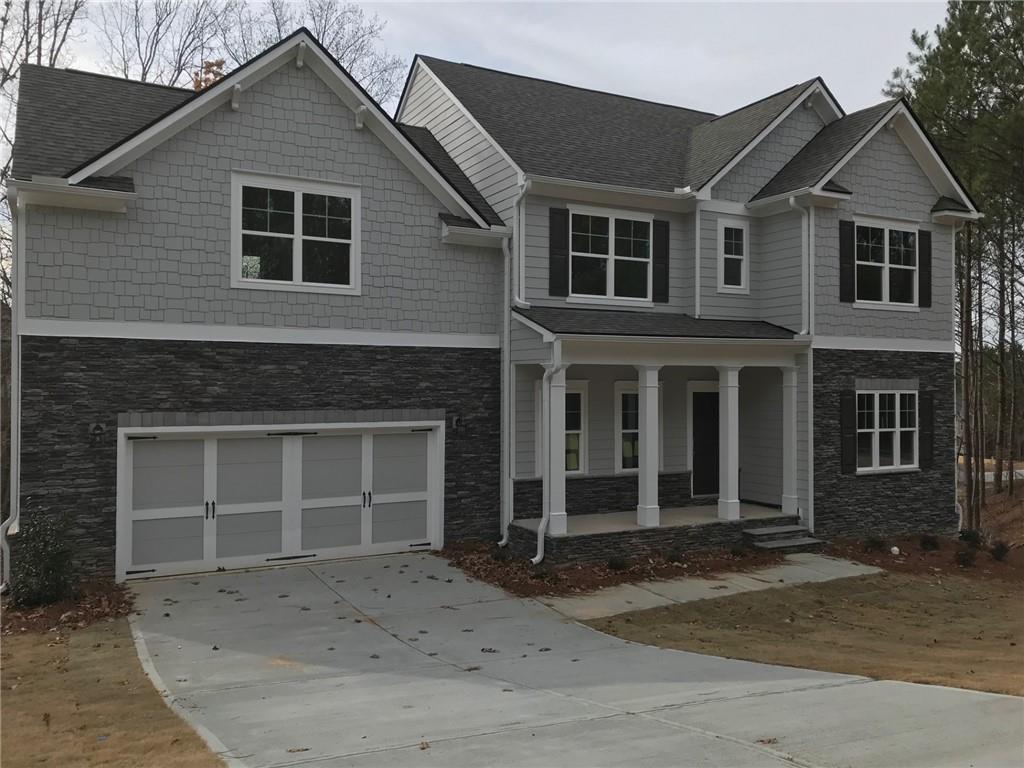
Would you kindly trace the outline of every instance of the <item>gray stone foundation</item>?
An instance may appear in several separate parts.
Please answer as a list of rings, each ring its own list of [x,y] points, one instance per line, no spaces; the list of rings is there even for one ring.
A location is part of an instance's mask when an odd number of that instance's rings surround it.
[[[636,508],[638,501],[638,476],[634,474],[566,477],[566,511],[568,515],[608,512],[619,512]],[[659,474],[659,503],[662,508],[687,506],[696,503],[710,503],[706,498],[694,500],[690,493],[690,472]],[[514,502],[515,518],[527,518],[541,517],[543,481],[538,478],[514,480]]]

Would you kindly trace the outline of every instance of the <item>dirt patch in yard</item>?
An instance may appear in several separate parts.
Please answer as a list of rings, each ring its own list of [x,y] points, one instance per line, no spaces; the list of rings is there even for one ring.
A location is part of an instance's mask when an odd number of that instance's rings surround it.
[[[826,548],[825,553],[833,556],[873,565],[894,572],[931,576],[948,575],[961,575],[976,579],[991,579],[1024,582],[1024,548],[1018,547],[1011,548],[1001,561],[996,559],[988,545],[974,546],[958,539],[943,537],[919,536],[883,539],[849,540],[833,540]],[[892,547],[896,547],[900,553],[892,555]],[[963,552],[973,553],[964,557]]]
[[[636,642],[720,656],[878,678],[947,685],[1024,696],[1024,621],[1019,584],[1011,580],[968,578],[962,575],[903,573],[881,574],[773,589],[634,612],[587,622],[597,629]]]
[[[522,597],[581,595],[606,587],[627,583],[672,579],[684,576],[706,576],[717,573],[747,571],[766,567],[782,562],[783,556],[777,553],[740,549],[735,552],[720,550],[690,553],[676,556],[655,555],[631,560],[612,559],[606,564],[550,564],[543,562],[538,566],[532,566],[526,558],[513,558],[504,550],[485,544],[458,544],[445,548],[442,555],[468,575]]]
[[[1007,491],[1000,494],[989,493],[986,499],[986,503],[982,511],[982,527],[988,537],[992,541],[1002,540],[1016,548],[1024,547],[1024,490],[1018,489],[1016,497],[1010,497]],[[1024,486],[1024,481],[1018,481],[1019,485]]]
[[[40,633],[27,631],[4,636],[1,660],[3,697],[1,763],[6,768],[29,766],[107,766],[113,768],[211,768],[224,765],[203,742],[163,701],[141,669],[126,618],[97,622],[84,629]]]

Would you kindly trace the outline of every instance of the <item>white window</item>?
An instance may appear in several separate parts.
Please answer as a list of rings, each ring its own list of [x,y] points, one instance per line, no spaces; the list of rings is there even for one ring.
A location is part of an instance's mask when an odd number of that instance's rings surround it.
[[[588,381],[567,381],[565,401],[565,438],[566,474],[582,474],[588,472]],[[543,475],[543,462],[542,395],[541,382],[537,381],[535,387],[535,469],[538,476]]]
[[[358,294],[360,286],[359,231],[360,197],[358,188],[321,182],[237,173],[232,178],[232,286],[242,288],[280,289],[295,291]]]
[[[626,381],[615,382],[615,472],[620,473],[637,471],[639,467],[639,424],[640,412],[638,382]],[[659,387],[659,471],[664,465],[663,426],[663,400],[662,391]]]
[[[652,296],[651,245],[653,219],[636,213],[614,212],[586,209],[570,210],[570,297],[622,300],[627,302],[650,301]]]
[[[910,391],[857,391],[857,467],[859,471],[917,467],[918,431],[917,393]]]
[[[855,235],[856,301],[861,302],[913,306],[917,304],[917,230],[909,225],[891,225],[880,222],[857,222]]]
[[[748,223],[742,220],[719,218],[718,223],[718,291],[724,293],[749,293],[749,236]]]

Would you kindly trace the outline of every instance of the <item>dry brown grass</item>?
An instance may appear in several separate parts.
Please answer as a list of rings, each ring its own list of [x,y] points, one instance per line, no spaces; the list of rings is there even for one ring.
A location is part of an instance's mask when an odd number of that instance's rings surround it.
[[[720,656],[878,678],[944,685],[1020,695],[1024,695],[1024,624],[1019,581],[958,576],[885,573],[876,575],[780,588],[629,613],[588,622],[597,629],[638,642]]]
[[[3,699],[0,762],[6,768],[33,766],[137,768],[213,768],[224,765],[186,724],[168,708],[140,667],[126,619],[122,618],[61,634],[28,632],[3,637],[2,672]]]

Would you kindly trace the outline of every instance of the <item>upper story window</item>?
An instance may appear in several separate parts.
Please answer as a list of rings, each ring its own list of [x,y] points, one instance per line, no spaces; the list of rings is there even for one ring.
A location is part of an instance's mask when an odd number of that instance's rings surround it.
[[[359,192],[357,188],[319,182],[242,174],[234,174],[232,188],[232,286],[314,292],[359,294]]]
[[[718,278],[718,291],[725,293],[749,293],[749,233],[747,221],[720,218],[718,224],[719,229]]]
[[[856,223],[855,234],[855,270],[856,301],[882,303],[913,306],[917,304],[918,235],[915,229],[872,223],[868,224]]]
[[[918,424],[917,393],[908,391],[857,391],[857,471],[899,468],[912,468],[917,466]]]
[[[571,212],[570,235],[570,296],[579,297],[650,301],[652,292],[651,248],[652,220],[639,214],[577,210]]]

